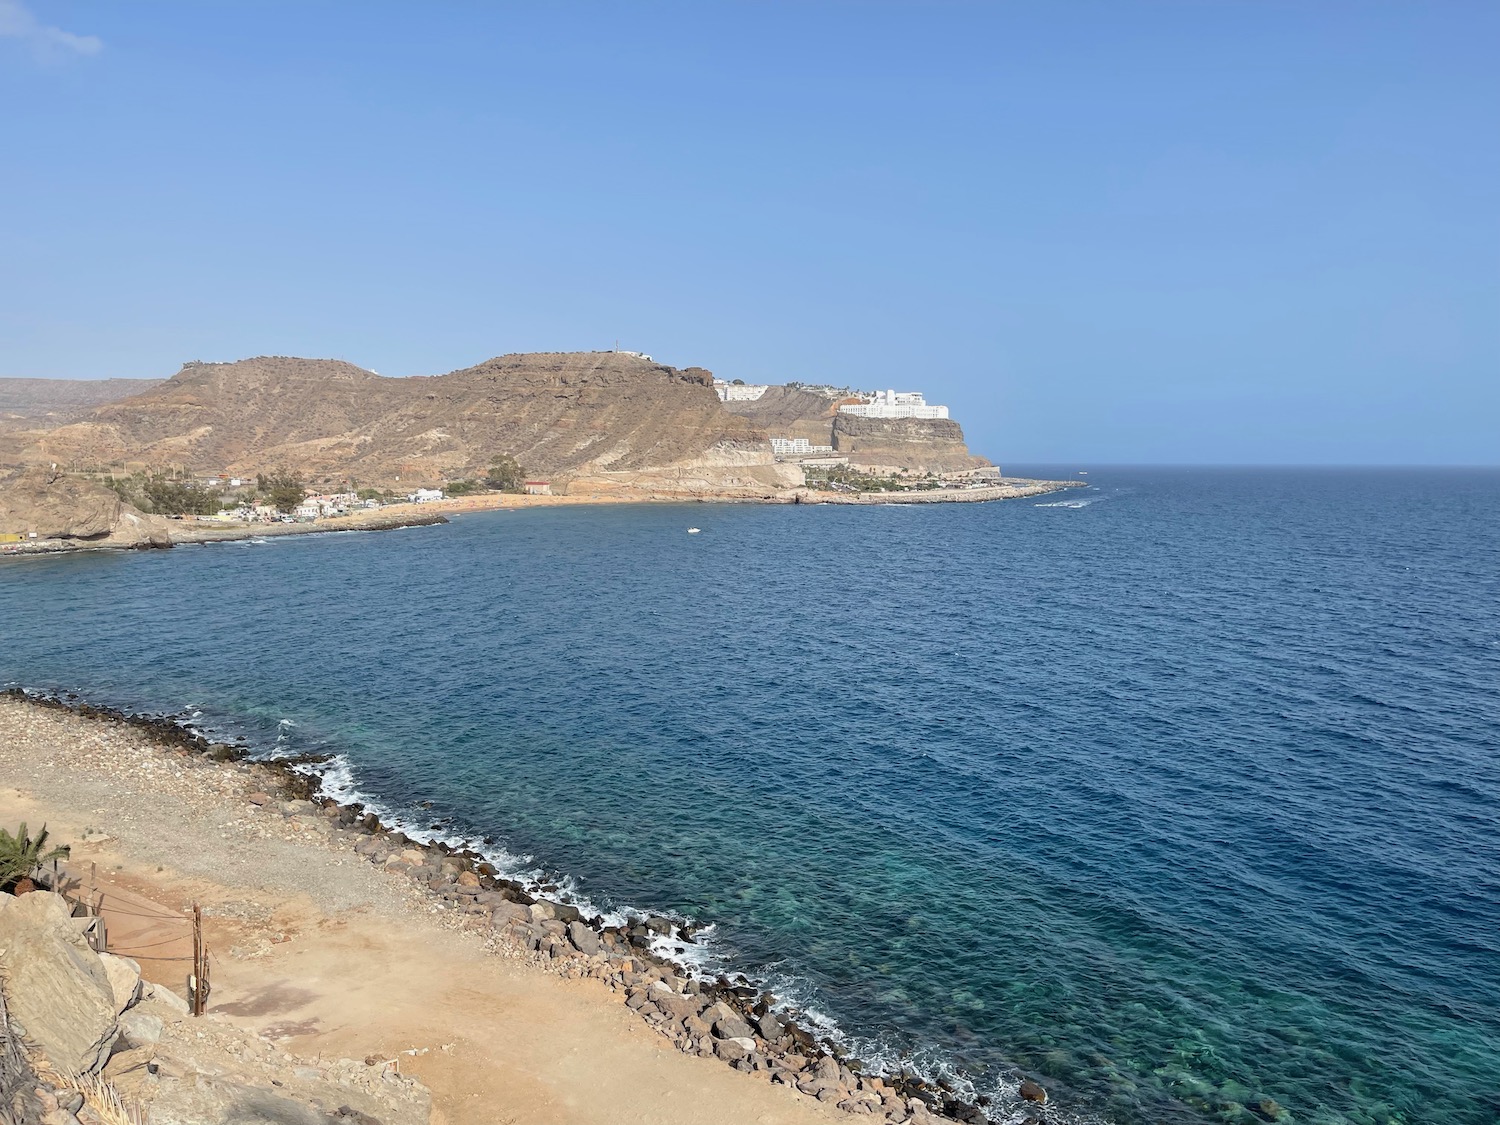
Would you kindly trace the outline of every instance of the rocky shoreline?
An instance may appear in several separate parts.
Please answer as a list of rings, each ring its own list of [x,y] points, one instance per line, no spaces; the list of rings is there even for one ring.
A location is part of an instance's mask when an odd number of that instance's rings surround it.
[[[862,505],[973,503],[1032,497],[1088,485],[1085,481],[1049,481],[1015,478],[984,488],[845,493],[799,488],[776,494],[674,494],[658,490],[639,496],[610,495],[603,497],[525,497],[525,505],[507,503],[518,498],[506,496],[489,505],[484,497],[436,502],[434,510],[357,514],[291,524],[225,524],[212,521],[150,518],[149,534],[51,538],[0,543],[0,557],[45,555],[84,551],[162,549],[185,545],[241,541],[265,537],[356,531],[382,531],[449,523],[448,513],[459,514],[493,509],[603,503],[740,503]]]
[[[980,1125],[989,1121],[987,1101],[967,1102],[945,1083],[931,1083],[912,1073],[877,1075],[815,1031],[742,975],[704,980],[650,949],[654,939],[692,943],[694,932],[680,923],[661,916],[636,917],[616,926],[547,895],[548,888],[531,888],[502,876],[482,855],[470,849],[414,840],[359,804],[344,804],[321,794],[314,760],[298,759],[247,762],[246,748],[209,740],[169,718],[142,715],[12,688],[0,695],[37,707],[66,711],[90,721],[130,726],[171,752],[248,768],[259,788],[247,795],[252,807],[343,843],[370,863],[407,878],[425,894],[487,930],[491,949],[566,977],[589,977],[601,982],[680,1052],[718,1059],[740,1071],[754,1072],[845,1112],[874,1116],[893,1124],[948,1119]],[[1051,1120],[1044,1089],[1027,1079],[1018,1088],[1025,1115],[1006,1118],[1041,1125]]]
[[[815,498],[803,498],[800,503],[847,504],[861,505],[890,504],[974,503],[1047,495],[1070,488],[1087,487],[1087,481],[1048,481],[1016,479],[993,487],[895,492],[829,493],[817,493]]]
[[[131,541],[119,540],[94,540],[83,538],[55,538],[0,544],[0,557],[45,555],[94,551],[165,549],[183,545],[239,541],[265,537],[357,531],[382,531],[449,523],[448,518],[438,512],[415,515],[384,516],[376,515],[342,517],[305,524],[218,525],[157,520],[156,524],[166,526],[169,530]]]

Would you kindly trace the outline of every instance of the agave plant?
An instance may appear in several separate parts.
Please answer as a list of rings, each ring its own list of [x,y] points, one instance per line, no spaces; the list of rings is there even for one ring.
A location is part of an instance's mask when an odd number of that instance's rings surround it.
[[[15,836],[0,828],[0,887],[19,895],[35,888],[29,874],[36,868],[54,860],[66,858],[71,850],[65,845],[48,848],[48,831],[45,824],[34,837],[29,834],[27,825],[22,822]]]

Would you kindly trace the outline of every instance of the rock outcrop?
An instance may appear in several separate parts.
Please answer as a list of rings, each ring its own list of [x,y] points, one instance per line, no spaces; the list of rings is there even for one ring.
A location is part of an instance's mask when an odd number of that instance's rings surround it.
[[[0,970],[12,1021],[24,1028],[25,1037],[40,1050],[55,1069],[66,1078],[102,1071],[118,1036],[116,999],[107,970],[85,939],[64,900],[55,894],[37,892],[16,897],[0,894]]]
[[[17,1119],[55,1125],[122,1119],[118,1111],[108,1113],[116,1097],[127,1107],[145,1107],[153,1125],[200,1125],[204,1122],[251,1122],[425,1125],[432,1117],[429,1091],[384,1060],[321,1059],[301,1065],[255,1034],[212,1018],[191,1019],[181,998],[159,985],[142,982],[135,961],[93,951],[63,897],[39,891],[17,897],[0,894],[0,1055],[6,1063],[0,1082],[26,1111]],[[0,1118],[10,1121],[11,1104],[0,1107]]]
[[[53,540],[113,547],[170,547],[166,521],[143,513],[123,501],[114,491],[94,481],[67,475],[52,467],[34,466],[0,477],[0,537],[28,542]]]

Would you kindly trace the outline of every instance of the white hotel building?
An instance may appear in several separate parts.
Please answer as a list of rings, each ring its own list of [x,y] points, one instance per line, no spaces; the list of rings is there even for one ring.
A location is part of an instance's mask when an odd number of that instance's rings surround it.
[[[807,438],[791,438],[771,437],[770,442],[774,455],[792,457],[811,456],[832,452],[832,445],[812,445]]]
[[[769,390],[769,385],[757,385],[737,384],[715,379],[714,388],[721,402],[757,401]]]
[[[893,390],[875,391],[871,401],[853,405],[843,405],[838,408],[841,413],[872,418],[901,418],[946,419],[950,416],[946,405],[928,405],[921,392],[897,392]]]

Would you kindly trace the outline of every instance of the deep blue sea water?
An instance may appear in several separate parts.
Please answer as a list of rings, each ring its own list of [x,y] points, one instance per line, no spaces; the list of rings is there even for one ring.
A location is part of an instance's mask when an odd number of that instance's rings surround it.
[[[1069,1117],[1130,1124],[1258,1121],[1247,1107],[1273,1097],[1291,1122],[1493,1125],[1500,1113],[1500,472],[1094,469],[1090,490],[999,504],[890,507],[653,506],[476,514],[438,528],[0,563],[0,680],[153,711],[201,711],[200,724],[269,747],[338,751],[359,790],[446,832],[490,837],[521,865],[563,875],[595,904],[669,909],[715,925],[712,954],[833,1020],[866,1051],[958,1070],[1005,1104],[1018,1072],[1039,1076]]]

